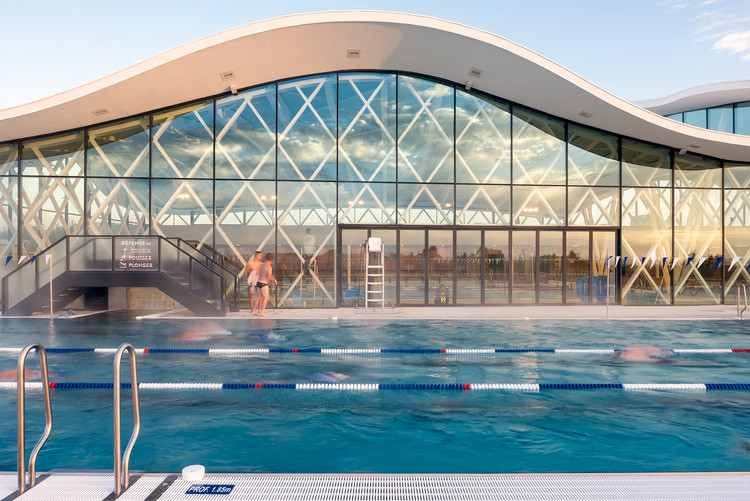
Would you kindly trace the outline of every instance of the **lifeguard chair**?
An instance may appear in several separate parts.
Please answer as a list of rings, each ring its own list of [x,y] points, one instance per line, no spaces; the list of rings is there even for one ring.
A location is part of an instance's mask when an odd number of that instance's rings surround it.
[[[380,237],[370,237],[367,241],[366,246],[365,269],[365,308],[366,312],[371,303],[380,303],[381,311],[384,311],[385,296],[384,285],[384,246]]]

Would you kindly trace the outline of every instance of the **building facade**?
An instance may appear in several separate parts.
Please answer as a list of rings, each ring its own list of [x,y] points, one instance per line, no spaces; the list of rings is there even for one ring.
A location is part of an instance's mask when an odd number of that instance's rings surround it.
[[[595,87],[542,64],[506,40],[490,49],[505,57],[521,57],[513,86],[494,76],[479,56],[461,79],[442,69],[447,62],[433,63],[433,71],[400,61],[359,62],[370,48],[350,32],[349,39],[332,35],[345,63],[302,64],[296,75],[238,77],[243,71],[219,72],[228,84],[217,92],[191,89],[156,108],[115,111],[92,90],[80,97],[101,108],[86,115],[80,126],[63,128],[35,117],[36,113],[57,117],[68,104],[52,103],[44,110],[0,114],[0,255],[7,274],[22,258],[36,256],[64,235],[157,235],[182,238],[198,246],[208,246],[242,267],[256,250],[272,253],[279,286],[272,292],[271,307],[329,307],[360,303],[364,284],[364,240],[373,235],[385,243],[386,303],[401,305],[597,304],[607,297],[623,304],[720,304],[736,302],[737,285],[750,283],[750,138],[704,131],[698,132],[615,98],[598,96]],[[258,43],[261,36],[278,36],[293,44],[295,35],[360,26],[367,17],[372,34],[402,29],[403,38],[435,36],[460,52],[460,42],[486,50],[488,34],[419,16],[383,14],[375,21],[359,12],[297,16],[252,29],[250,34],[224,33],[220,44],[170,56],[174,64],[191,65],[191,54],[218,52],[233,42]],[[524,64],[567,79],[567,85],[532,90],[535,100],[525,94]],[[132,75],[101,87],[139,90]],[[25,128],[36,133],[57,126],[62,132],[17,135]],[[166,64],[154,65],[138,74],[163,71]],[[565,93],[577,90],[583,95],[565,103]]]

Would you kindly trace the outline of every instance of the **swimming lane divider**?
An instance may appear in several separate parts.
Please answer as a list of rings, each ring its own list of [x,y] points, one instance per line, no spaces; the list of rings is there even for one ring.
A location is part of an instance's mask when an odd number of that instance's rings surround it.
[[[532,392],[564,390],[611,390],[640,391],[663,390],[668,391],[701,392],[712,390],[723,390],[746,391],[750,390],[750,383],[708,383],[704,384],[688,383],[538,383],[459,384],[432,384],[410,383],[380,384],[354,383],[138,383],[139,390],[326,390],[349,391],[397,391],[401,390],[418,391],[473,391],[490,390]],[[114,383],[78,382],[49,382],[50,389],[112,389]],[[0,389],[16,390],[16,382],[0,382]],[[42,389],[42,382],[25,382],[26,389]],[[131,388],[130,383],[122,383],[121,388],[126,389]]]
[[[512,354],[537,353],[568,354],[612,354],[624,351],[624,348],[602,349],[562,348],[471,348],[467,349],[453,348],[301,348],[139,348],[134,351],[139,354],[191,354],[215,356],[236,356],[266,354],[408,354],[416,355],[445,354],[497,354],[501,353]],[[728,348],[716,349],[694,348],[684,349],[661,349],[662,354],[709,354],[732,353],[750,353],[750,348]],[[46,353],[80,353],[91,352],[107,354],[112,354],[116,352],[116,348],[47,348]],[[0,353],[20,353],[22,348],[0,348]]]

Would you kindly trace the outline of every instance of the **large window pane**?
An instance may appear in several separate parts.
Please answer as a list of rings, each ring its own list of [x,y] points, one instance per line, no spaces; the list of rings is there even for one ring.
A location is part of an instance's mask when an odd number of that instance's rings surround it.
[[[750,189],[726,189],[725,194],[724,208],[725,212],[724,220],[725,226],[724,233],[725,237],[724,248],[724,267],[726,280],[724,292],[726,304],[737,304],[737,285],[744,284],[750,287],[750,241]]]
[[[733,106],[729,105],[715,108],[708,109],[708,129],[729,133],[733,133]]]
[[[564,121],[540,114],[515,106],[513,120],[513,182],[519,184],[550,185],[566,183],[565,160],[565,138]]]
[[[663,258],[672,258],[671,190],[667,188],[628,188],[623,190],[622,229],[621,246],[623,259],[622,268],[622,304],[669,304],[671,281],[668,266],[663,266]]]
[[[572,226],[619,226],[620,217],[619,188],[585,187],[568,187],[568,205],[569,209],[568,224]]]
[[[339,183],[339,222],[345,224],[396,224],[396,183]]]
[[[510,225],[510,199],[511,187],[499,185],[456,185],[456,217],[458,225],[494,225],[505,226]]]
[[[509,272],[508,231],[485,231],[485,246],[484,250],[485,268],[485,304],[508,304]]]
[[[670,151],[665,148],[650,145],[630,140],[622,139],[622,186],[671,186],[671,168]]]
[[[79,131],[23,142],[22,165],[22,174],[38,176],[82,176],[84,160],[83,131]]]
[[[750,164],[746,164],[724,163],[725,184],[725,188],[750,188]]]
[[[213,245],[213,181],[207,180],[155,180],[151,180],[152,192],[151,204],[153,228],[153,233],[167,237],[178,237],[191,242]]]
[[[292,180],[336,180],[336,149],[337,90],[336,75],[325,75],[280,83],[278,87],[278,178]]]
[[[568,131],[569,142],[568,155],[568,184],[576,185],[618,186],[620,181],[620,173],[618,155],[618,137],[576,125],[570,125]]]
[[[517,225],[536,226],[565,226],[566,214],[566,201],[565,196],[566,190],[564,186],[554,187],[513,186],[513,192],[514,218],[513,223]]]
[[[0,265],[3,265],[8,257],[16,254],[16,250],[18,222],[17,194],[18,178],[14,176],[10,177],[2,176],[0,179]],[[8,271],[6,266],[2,271]]]
[[[735,134],[750,135],[750,102],[745,102],[743,103],[739,103],[735,105]]]
[[[147,235],[149,231],[149,179],[142,179],[88,178],[87,183],[88,218],[89,234],[94,235]]]
[[[0,145],[0,176],[13,175],[17,175],[18,163],[18,149],[16,143],[5,143]]]
[[[83,215],[84,179],[69,177],[22,177],[22,216],[23,220],[22,251],[25,254],[37,253],[66,235],[76,235],[83,234]]]
[[[400,239],[400,271],[399,276],[400,304],[425,304],[425,230],[401,230],[399,235]]]
[[[274,179],[276,172],[276,85],[272,84],[240,93],[235,96],[229,96],[216,102],[216,177],[232,179]]]
[[[722,209],[721,190],[686,190],[676,189],[674,195],[675,202],[674,215],[674,257],[679,259],[673,270],[673,276],[675,291],[675,304],[719,304],[721,300],[721,269],[715,269],[716,258],[722,255],[721,240],[721,213]]]
[[[212,101],[203,101],[191,105],[175,108],[153,115],[152,164],[152,177],[159,178],[211,178],[213,174],[213,121],[214,109]]]
[[[454,140],[454,88],[422,79],[400,75],[398,79],[399,105],[398,125],[399,135],[399,181],[424,182],[452,182],[454,178],[453,144]]]
[[[275,226],[276,204],[275,181],[250,181],[215,181],[215,218],[215,247],[218,252],[232,260],[240,266],[244,267],[248,259],[252,259],[255,251],[260,251],[264,254],[275,251]]]
[[[675,155],[675,187],[708,188],[717,188],[721,187],[722,177],[721,165],[718,161],[695,155]]]
[[[698,127],[705,128],[707,127],[707,116],[706,109],[701,109],[692,111],[684,112],[684,123]]]
[[[463,183],[510,183],[510,131],[511,115],[507,104],[474,95],[462,90],[456,90],[456,148],[457,166],[456,181]]]
[[[336,184],[329,182],[278,182],[278,195],[277,250],[278,305],[282,307],[314,307],[333,306],[336,302],[336,262],[335,258],[336,240],[335,229],[336,207]]]
[[[444,306],[452,304],[455,293],[453,290],[453,267],[454,263],[453,240],[453,232],[450,230],[428,230],[428,256],[429,302],[438,305]]]
[[[453,224],[454,216],[453,197],[454,185],[416,184],[399,183],[398,188],[398,224],[419,224],[428,225]]]
[[[98,127],[89,128],[87,151],[87,175],[92,176],[123,177],[149,177],[149,116],[144,116],[134,119]]]
[[[396,76],[375,74],[340,74],[339,82],[339,180],[362,181],[396,181]]]

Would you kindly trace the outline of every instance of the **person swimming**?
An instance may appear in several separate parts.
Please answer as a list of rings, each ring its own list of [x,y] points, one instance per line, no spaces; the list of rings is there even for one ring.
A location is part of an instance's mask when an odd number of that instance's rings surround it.
[[[17,371],[15,368],[14,370],[0,371],[0,381],[17,381]],[[25,377],[27,380],[32,379],[37,379],[41,378],[41,373],[38,371],[26,369],[25,373]]]
[[[204,341],[210,339],[215,339],[221,337],[231,336],[231,332],[215,322],[207,321],[191,322],[182,334],[168,337],[170,341],[179,341],[183,342],[196,341]]]
[[[674,350],[654,347],[630,347],[615,352],[615,357],[620,360],[632,362],[659,362],[664,361],[670,358],[675,354]]]

